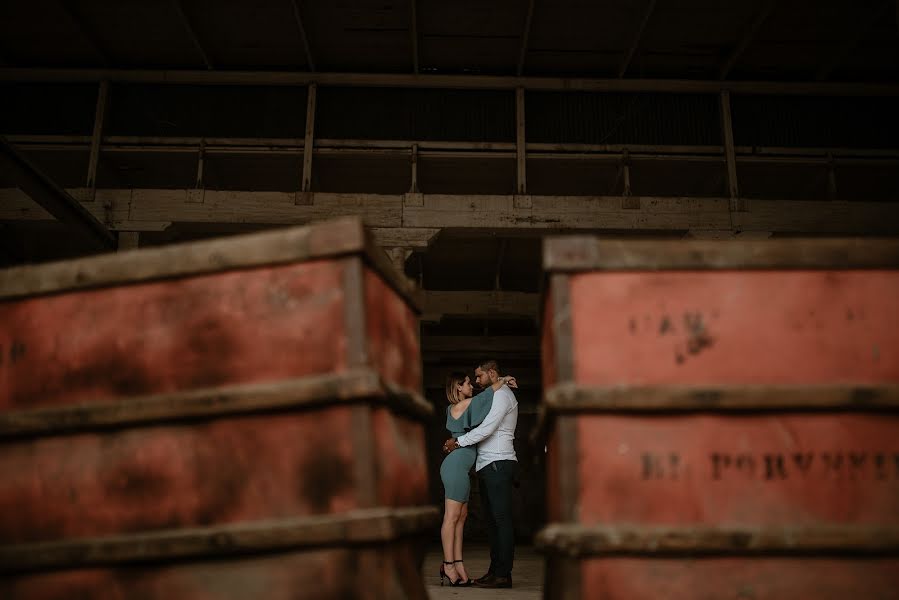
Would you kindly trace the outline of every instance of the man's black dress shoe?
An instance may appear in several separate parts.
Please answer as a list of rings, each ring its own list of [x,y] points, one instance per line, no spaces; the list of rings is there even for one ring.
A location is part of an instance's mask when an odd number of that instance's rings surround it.
[[[476,587],[491,588],[512,588],[512,581],[511,576],[503,577],[498,577],[494,575],[488,575],[474,582]]]
[[[495,577],[493,573],[489,571],[482,577],[476,579],[475,582],[476,584],[485,582],[494,578]]]

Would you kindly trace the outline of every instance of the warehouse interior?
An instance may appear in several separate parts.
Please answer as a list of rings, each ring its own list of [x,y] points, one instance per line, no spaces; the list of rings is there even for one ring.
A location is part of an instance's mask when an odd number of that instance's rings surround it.
[[[529,443],[541,397],[539,308],[542,289],[541,240],[548,235],[581,233],[608,239],[743,240],[794,237],[896,237],[899,233],[899,4],[893,0],[766,0],[460,1],[410,0],[116,1],[40,0],[0,4],[0,267],[10,267],[212,238],[354,215],[360,215],[394,265],[422,289],[421,342],[425,395],[443,416],[445,375],[491,357],[520,382],[516,447],[522,467],[516,510],[518,539],[529,541],[544,524],[545,467],[542,448]],[[437,417],[427,434],[433,503],[443,499],[438,472],[445,429]],[[484,540],[474,502],[469,535]]]

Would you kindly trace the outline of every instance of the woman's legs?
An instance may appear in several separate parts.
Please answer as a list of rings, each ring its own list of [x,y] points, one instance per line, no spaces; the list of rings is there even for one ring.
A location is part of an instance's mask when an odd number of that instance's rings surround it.
[[[460,514],[455,529],[453,553],[453,560],[460,561],[463,559],[463,541],[464,527],[468,514],[468,502],[462,504]],[[461,576],[464,581],[469,581],[469,577],[463,563],[457,561],[456,566],[457,573]]]
[[[444,559],[445,562],[450,562],[454,560],[456,529],[458,523],[465,504],[451,499],[446,499],[443,523],[441,529],[441,537]],[[451,581],[456,581],[460,579],[456,569],[456,564],[444,564],[444,570]]]

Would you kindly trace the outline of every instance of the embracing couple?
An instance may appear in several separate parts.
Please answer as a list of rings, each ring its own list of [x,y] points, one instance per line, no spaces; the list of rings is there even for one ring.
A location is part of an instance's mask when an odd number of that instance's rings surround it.
[[[446,395],[450,404],[447,409],[446,427],[453,436],[445,442],[443,449],[447,455],[441,466],[440,472],[445,490],[445,510],[441,533],[444,560],[440,570],[441,586],[445,577],[452,586],[475,586],[496,588],[512,586],[511,574],[514,552],[514,529],[512,519],[512,489],[518,466],[513,444],[518,415],[518,404],[510,388],[518,388],[514,377],[500,377],[497,361],[489,360],[480,364],[475,371],[476,382],[484,390],[472,398],[472,382],[465,373],[452,373],[447,378]],[[479,479],[484,519],[487,524],[490,547],[490,567],[483,577],[472,581],[466,572],[462,558],[463,529],[467,515],[470,490],[469,471],[474,464]]]

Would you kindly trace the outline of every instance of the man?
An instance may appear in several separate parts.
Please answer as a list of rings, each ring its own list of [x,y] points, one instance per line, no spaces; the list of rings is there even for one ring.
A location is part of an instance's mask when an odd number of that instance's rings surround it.
[[[444,452],[448,453],[458,448],[477,445],[477,457],[475,466],[480,483],[483,511],[487,523],[491,561],[487,574],[474,582],[479,587],[501,588],[512,587],[511,573],[514,555],[514,529],[512,519],[512,489],[518,466],[513,444],[518,414],[518,405],[514,393],[506,386],[495,392],[489,413],[478,427],[459,437],[449,439],[444,445]],[[495,360],[488,360],[479,365],[475,372],[477,383],[483,388],[496,382],[499,377],[499,368]]]

